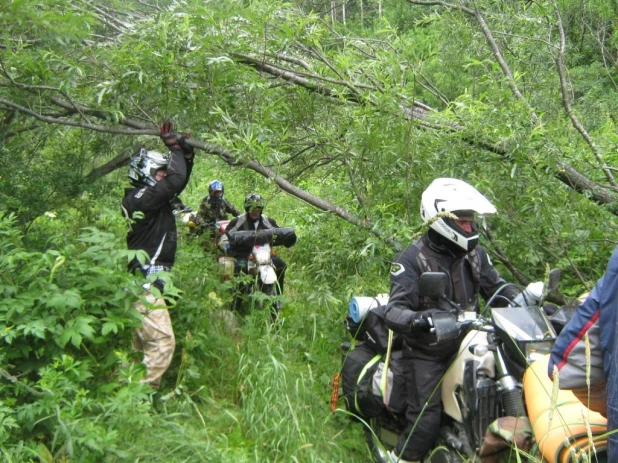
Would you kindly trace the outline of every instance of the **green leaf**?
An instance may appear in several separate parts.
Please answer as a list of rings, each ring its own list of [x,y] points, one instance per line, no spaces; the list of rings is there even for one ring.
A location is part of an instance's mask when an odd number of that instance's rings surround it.
[[[30,323],[26,325],[19,327],[25,335],[32,335],[41,339],[45,339],[45,335],[48,330],[49,332],[48,326],[48,320],[40,319],[35,319]]]
[[[58,342],[61,347],[64,347],[69,341],[76,347],[80,346],[84,337],[91,340],[95,331],[91,324],[97,320],[93,317],[87,316],[82,316],[70,321],[69,321],[58,338]]]
[[[110,333],[118,333],[118,326],[116,323],[108,321],[103,324],[101,332],[103,336],[107,335]]]
[[[77,290],[69,289],[59,293],[55,293],[44,303],[46,307],[52,308],[63,311],[66,309],[76,309],[81,307],[84,302],[80,294]]]

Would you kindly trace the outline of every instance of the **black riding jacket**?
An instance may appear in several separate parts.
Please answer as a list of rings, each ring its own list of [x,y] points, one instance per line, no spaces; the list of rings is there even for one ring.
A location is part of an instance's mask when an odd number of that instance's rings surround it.
[[[138,188],[127,188],[122,203],[122,211],[125,217],[134,220],[127,235],[127,245],[129,249],[144,250],[148,253],[150,260],[146,265],[160,265],[170,267],[174,264],[177,245],[177,233],[175,219],[170,202],[175,196],[180,194],[187,184],[193,167],[193,158],[186,159],[182,149],[172,149],[170,162],[167,169],[167,175],[153,186],[146,186]],[[129,265],[129,270],[134,271],[142,266],[135,258]],[[134,215],[137,211],[144,214],[142,218]]]
[[[423,356],[434,358],[438,357],[445,358],[453,354],[457,351],[461,338],[438,345],[429,345],[435,340],[429,332],[412,328],[412,322],[418,316],[418,312],[436,309],[446,310],[448,306],[428,298],[419,301],[418,284],[420,275],[424,272],[443,272],[447,274],[451,283],[447,290],[446,298],[458,304],[465,310],[478,310],[479,303],[478,298],[479,293],[487,301],[505,282],[493,266],[486,252],[481,246],[477,246],[470,252],[458,251],[445,244],[439,235],[430,228],[429,232],[396,256],[392,264],[390,276],[391,284],[390,296],[385,315],[387,326],[397,333],[403,334],[405,343]]]

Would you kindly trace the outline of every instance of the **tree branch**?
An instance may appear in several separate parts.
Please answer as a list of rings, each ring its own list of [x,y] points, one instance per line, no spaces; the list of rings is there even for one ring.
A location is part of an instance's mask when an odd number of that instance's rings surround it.
[[[125,165],[127,165],[131,157],[135,153],[132,149],[131,151],[124,152],[118,155],[111,160],[104,164],[92,170],[83,180],[88,183],[92,182],[104,176]]]
[[[438,1],[408,0],[409,3],[417,5],[434,6],[442,6],[462,11],[475,17],[489,45],[496,60],[499,64],[503,73],[507,78],[509,87],[513,93],[525,106],[528,110],[532,120],[537,127],[542,127],[542,123],[538,116],[518,89],[517,84],[510,69],[480,11],[457,5],[450,4],[446,2]],[[578,192],[587,194],[596,203],[602,205],[609,205],[615,203],[618,198],[599,187],[599,185],[591,180],[563,161],[558,161],[554,167],[554,173],[555,177],[568,186]],[[613,205],[610,209],[614,215],[618,215],[618,205]],[[606,174],[611,174],[607,166],[603,164],[604,170]],[[615,186],[614,181],[611,186]]]
[[[488,227],[483,230],[489,241],[491,245],[492,250],[498,259],[511,273],[520,284],[525,286],[531,282],[530,278],[519,271],[512,263],[503,251],[496,244],[495,239],[491,231]]]
[[[424,6],[440,6],[449,8],[459,10],[471,15],[475,14],[474,10],[466,7],[462,5],[452,4],[447,2],[439,1],[434,1],[412,0],[407,0],[409,4]]]
[[[331,88],[309,80],[298,75],[298,73],[288,70],[279,68],[262,60],[245,55],[232,52],[231,56],[235,57],[238,62],[251,66],[259,70],[290,82],[306,89],[329,97],[338,98]],[[360,102],[360,98],[358,94],[344,96],[345,99],[354,102]]]
[[[359,189],[355,179],[351,164],[346,157],[343,161],[347,168],[349,179],[356,198],[360,205],[363,210],[368,211],[368,209]]]
[[[230,165],[241,165],[250,169],[275,183],[280,189],[297,198],[321,210],[339,217],[354,225],[364,229],[379,238],[384,240],[387,244],[397,250],[401,250],[402,246],[395,238],[385,236],[377,230],[373,229],[372,224],[366,220],[362,220],[340,207],[313,195],[291,183],[271,168],[265,166],[255,160],[239,158],[221,146],[191,138],[186,141],[191,146],[202,150],[209,154],[217,156]],[[121,118],[117,123],[135,128],[125,129],[43,116],[33,111],[4,99],[0,99],[1,104],[48,123],[84,128],[101,132],[129,135],[148,135],[159,136],[159,127],[148,127],[144,124],[128,118]],[[106,120],[110,119],[105,112],[80,106],[79,108],[70,103],[62,101],[56,98],[52,98],[53,103],[77,114],[82,113]],[[117,167],[122,164],[122,155],[116,157],[105,166],[95,169],[101,172],[107,169],[111,169],[111,163]],[[93,171],[90,175],[99,175]]]
[[[618,185],[607,165],[592,139],[575,114],[568,98],[567,83],[564,62],[564,58],[566,46],[566,40],[561,16],[555,1],[552,2],[556,16],[556,20],[559,32],[560,44],[555,60],[557,71],[559,76],[562,101],[563,106],[574,127],[586,142],[599,163],[609,183],[614,187],[618,187]]]
[[[89,129],[100,132],[128,135],[153,135],[159,132],[155,129],[148,129],[136,130],[120,129],[113,127],[94,124],[82,122],[78,122],[66,119],[59,119],[55,117],[46,116],[0,97],[0,104],[12,109],[15,109],[40,121],[52,124],[58,124]]]

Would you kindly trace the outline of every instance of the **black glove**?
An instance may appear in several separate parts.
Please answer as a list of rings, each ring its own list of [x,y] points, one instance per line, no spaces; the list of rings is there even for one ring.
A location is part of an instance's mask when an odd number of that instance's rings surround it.
[[[411,324],[411,330],[429,331],[433,328],[433,324],[432,315],[438,309],[431,309],[426,311],[416,312]]]
[[[551,316],[555,314],[560,308],[556,305],[552,303],[547,303],[542,306],[542,310],[544,311],[547,316]]]
[[[411,330],[429,332],[435,335],[435,341],[430,344],[432,345],[438,344],[455,339],[460,335],[460,329],[455,314],[439,309],[429,309],[425,311],[417,312],[411,326]]]
[[[160,126],[160,137],[165,144],[170,149],[180,149],[187,155],[194,155],[194,148],[185,142],[190,138],[190,134],[184,133],[179,134],[174,131],[173,123],[171,120],[167,120]]]

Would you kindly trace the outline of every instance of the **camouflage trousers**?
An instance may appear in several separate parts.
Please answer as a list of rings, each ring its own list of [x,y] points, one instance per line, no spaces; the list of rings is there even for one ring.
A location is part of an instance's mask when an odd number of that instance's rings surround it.
[[[146,367],[147,375],[142,381],[150,384],[154,389],[158,389],[163,375],[170,365],[175,349],[175,338],[168,309],[159,307],[165,307],[165,302],[161,299],[157,299],[148,291],[143,296],[148,303],[146,307],[140,298],[133,306],[143,315],[142,327],[137,330],[134,342],[135,349],[143,352],[143,362]]]

